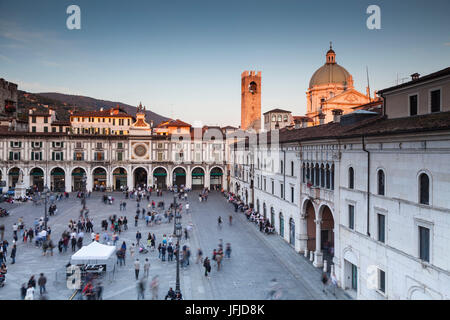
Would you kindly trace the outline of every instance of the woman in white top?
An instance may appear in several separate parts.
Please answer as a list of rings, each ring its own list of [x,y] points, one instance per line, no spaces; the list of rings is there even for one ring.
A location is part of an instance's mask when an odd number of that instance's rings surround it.
[[[34,292],[35,290],[30,284],[26,292],[25,300],[34,300]]]

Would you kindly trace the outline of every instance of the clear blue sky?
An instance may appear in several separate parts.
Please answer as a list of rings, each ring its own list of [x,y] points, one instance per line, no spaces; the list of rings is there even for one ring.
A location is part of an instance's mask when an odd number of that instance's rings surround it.
[[[378,1],[353,0],[349,1],[275,1],[249,0],[229,1],[208,0],[108,1],[90,0],[82,1],[48,0],[30,1],[0,1],[0,77],[18,83],[20,89],[33,92],[53,91],[87,96],[137,105],[140,101],[153,111],[166,116],[179,118],[193,124],[197,121],[211,125],[240,125],[240,75],[243,70],[262,70],[262,112],[275,107],[292,110],[294,115],[304,114],[306,109],[306,91],[313,72],[325,63],[325,54],[331,40],[337,55],[337,61],[353,75],[357,89],[365,93],[366,81],[366,64],[369,68],[372,91],[394,85],[398,74],[401,79],[417,71],[423,75],[450,66],[450,0],[406,1],[400,0]],[[82,30],[68,30],[66,26],[66,7],[75,3],[81,7]],[[366,28],[366,7],[374,3],[381,7],[382,30],[370,30]]]

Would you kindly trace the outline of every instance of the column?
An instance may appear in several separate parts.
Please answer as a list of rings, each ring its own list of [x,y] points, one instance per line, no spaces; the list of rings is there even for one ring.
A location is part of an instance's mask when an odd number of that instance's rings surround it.
[[[210,177],[209,166],[206,166],[204,169],[205,174],[204,185],[205,188],[210,188]]]
[[[65,167],[67,168],[64,168],[65,176],[65,191],[68,192],[72,192],[72,182],[71,169],[69,167]]]
[[[126,167],[127,175],[127,186],[129,190],[129,191],[133,190],[133,175],[131,166],[127,166],[129,167]]]
[[[153,169],[152,165],[149,165],[148,169],[147,167],[148,172],[147,177],[147,188],[152,185],[153,185],[153,176],[152,169]]]
[[[307,231],[307,222],[306,217],[303,213],[300,218],[299,233],[299,252],[307,252],[307,242],[308,238]]]
[[[188,164],[187,169],[186,175],[187,173],[186,182],[186,187],[190,189],[192,189],[192,173],[191,171],[192,169],[190,165],[189,166]]]
[[[86,179],[86,191],[89,192],[89,191],[93,191],[93,177],[90,169],[86,169],[88,170],[86,177],[87,181]]]
[[[321,222],[323,222],[319,219],[314,221],[316,222],[316,249],[314,257],[314,261],[313,265],[316,267],[322,267],[323,265],[323,255],[321,251]]]

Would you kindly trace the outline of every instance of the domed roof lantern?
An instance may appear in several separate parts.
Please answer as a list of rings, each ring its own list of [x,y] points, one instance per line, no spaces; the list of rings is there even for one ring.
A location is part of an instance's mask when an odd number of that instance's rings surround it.
[[[332,48],[332,42],[330,42],[330,48],[326,55],[326,64],[335,64],[336,62],[336,54],[334,50]]]

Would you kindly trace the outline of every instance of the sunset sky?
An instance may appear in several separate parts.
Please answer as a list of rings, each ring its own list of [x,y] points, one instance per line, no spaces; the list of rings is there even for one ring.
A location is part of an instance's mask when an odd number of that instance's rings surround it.
[[[262,112],[276,107],[291,110],[295,116],[306,112],[306,92],[312,73],[325,63],[325,55],[331,40],[337,55],[337,61],[353,75],[356,88],[365,94],[367,65],[369,69],[372,92],[396,84],[397,78],[410,78],[410,74],[417,72],[423,75],[450,66],[450,0],[412,1],[287,1],[247,1],[185,1],[93,1],[28,1],[0,1],[0,77],[19,84],[19,89],[34,92],[57,92],[82,95],[136,105],[141,101],[149,109],[164,116],[178,118],[190,123],[198,121],[211,125],[240,125],[240,76],[243,70],[262,70]],[[66,25],[66,7],[75,3],[81,7],[81,30],[67,30]],[[366,8],[373,3],[381,7],[381,30],[369,30],[366,26]]]

